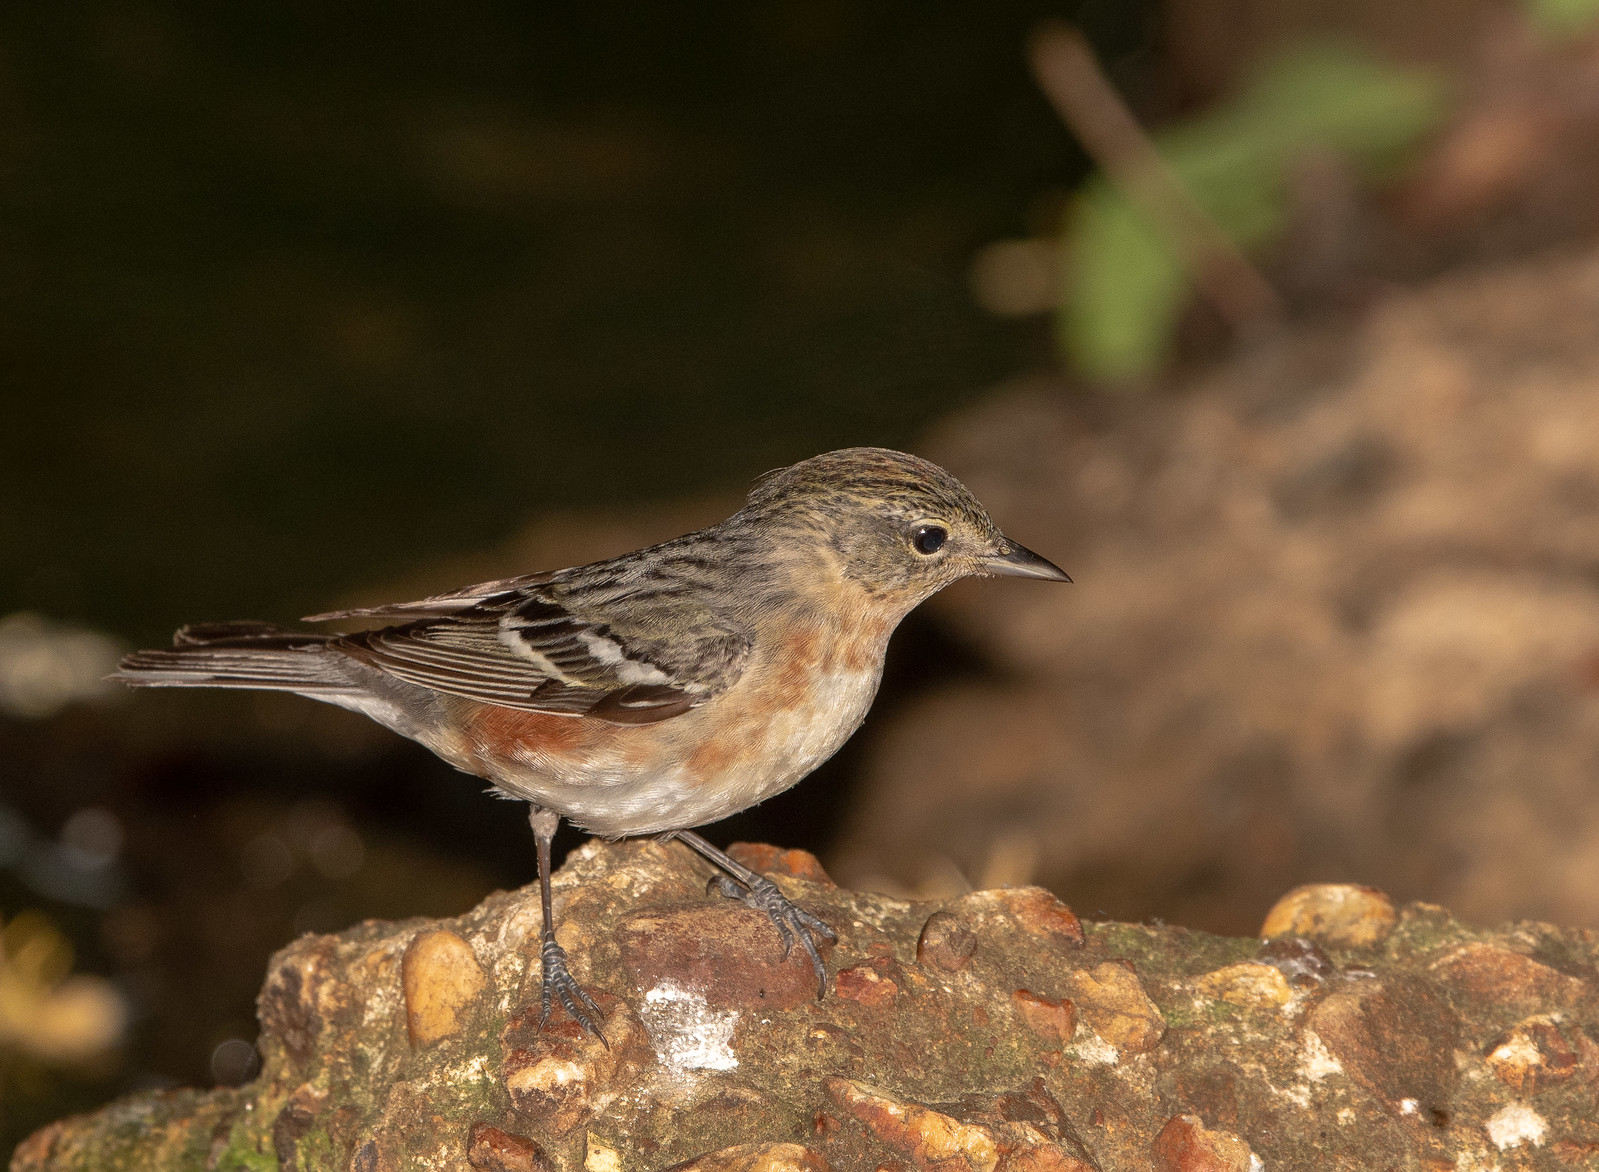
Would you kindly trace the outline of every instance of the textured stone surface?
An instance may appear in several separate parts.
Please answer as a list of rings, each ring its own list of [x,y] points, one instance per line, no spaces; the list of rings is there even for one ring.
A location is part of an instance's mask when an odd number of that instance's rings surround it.
[[[816,1002],[807,964],[781,961],[779,941],[764,918],[706,893],[707,868],[675,843],[587,844],[555,877],[556,904],[573,969],[600,1005],[606,1046],[559,1013],[540,1031],[537,891],[500,893],[453,921],[365,922],[337,935],[303,937],[275,956],[260,993],[262,1074],[245,1088],[145,1093],[43,1130],[17,1150],[13,1172],[140,1169],[545,1172],[816,1172],[882,1168],[970,1172],[1429,1168],[1526,1169],[1592,1166],[1599,1153],[1599,937],[1536,923],[1473,931],[1430,904],[1396,908],[1391,930],[1374,943],[1217,937],[1178,928],[1079,921],[1037,888],[976,892],[942,903],[914,903],[836,888],[793,852],[751,851],[791,894],[838,929],[827,998]],[[419,998],[429,990],[452,1024],[414,1045]]]

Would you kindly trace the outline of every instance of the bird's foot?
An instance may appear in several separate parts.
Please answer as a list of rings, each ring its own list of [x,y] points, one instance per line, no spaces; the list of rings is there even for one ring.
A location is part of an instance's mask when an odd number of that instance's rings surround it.
[[[543,942],[540,953],[542,968],[540,1032],[548,1021],[554,1000],[558,1000],[572,1018],[584,1029],[598,1038],[608,1050],[608,1042],[594,1020],[605,1015],[570,974],[565,951],[552,937]]]
[[[752,880],[742,882],[725,875],[717,875],[711,881],[711,887],[725,896],[736,899],[757,910],[764,912],[779,932],[783,942],[783,960],[787,960],[797,939],[808,954],[816,974],[818,985],[817,999],[821,1001],[826,989],[826,970],[813,934],[818,933],[831,942],[837,942],[837,934],[828,924],[788,899],[773,882],[757,874]]]

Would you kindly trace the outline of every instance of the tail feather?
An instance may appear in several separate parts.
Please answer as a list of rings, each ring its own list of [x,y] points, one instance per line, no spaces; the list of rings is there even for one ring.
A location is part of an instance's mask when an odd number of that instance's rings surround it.
[[[126,656],[108,679],[131,686],[201,686],[294,691],[301,693],[337,693],[350,690],[349,676],[341,669],[344,657],[328,653],[327,646],[336,636],[289,632],[265,623],[242,622],[189,625],[176,632],[173,649],[139,651]]]

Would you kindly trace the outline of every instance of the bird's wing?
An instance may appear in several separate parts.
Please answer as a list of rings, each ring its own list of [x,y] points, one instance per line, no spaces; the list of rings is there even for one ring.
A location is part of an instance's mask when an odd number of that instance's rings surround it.
[[[324,622],[357,619],[397,622],[454,616],[497,598],[508,598],[518,592],[548,581],[554,572],[541,572],[478,584],[415,601],[333,611],[305,617],[304,622]]]
[[[740,676],[752,644],[746,630],[700,601],[697,592],[617,580],[617,576],[567,572],[490,585],[518,584],[455,609],[445,609],[471,593],[345,615],[349,617],[428,616],[415,621],[343,637],[338,646],[348,654],[402,680],[431,689],[505,707],[562,715],[588,715],[621,724],[650,723],[679,715],[723,692]]]

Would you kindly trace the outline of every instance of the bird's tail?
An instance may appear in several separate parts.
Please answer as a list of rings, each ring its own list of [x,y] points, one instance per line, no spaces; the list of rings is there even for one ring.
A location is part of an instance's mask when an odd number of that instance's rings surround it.
[[[219,687],[292,691],[303,694],[348,692],[351,680],[343,668],[348,661],[328,648],[338,636],[292,632],[261,622],[191,624],[176,632],[172,649],[137,651],[125,657],[108,680],[136,687],[161,686]]]

